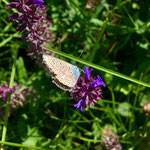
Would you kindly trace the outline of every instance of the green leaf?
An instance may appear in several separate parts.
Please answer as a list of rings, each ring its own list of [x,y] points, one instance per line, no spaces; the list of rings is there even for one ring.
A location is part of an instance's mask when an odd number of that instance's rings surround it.
[[[38,142],[43,138],[40,134],[37,128],[36,127],[30,128],[32,127],[28,126],[27,135],[28,136],[24,138],[24,142],[21,143],[25,145],[36,146],[37,142]]]
[[[118,109],[117,110],[119,114],[125,117],[131,117],[130,106],[130,104],[126,102],[122,102],[124,103],[120,103],[118,106]]]
[[[92,126],[93,132],[94,140],[98,140],[99,139],[101,134],[100,129],[100,125],[96,122],[94,122]]]
[[[19,82],[22,82],[26,80],[27,78],[27,72],[25,67],[23,58],[21,57],[19,57],[17,61],[17,70]]]
[[[91,18],[90,23],[92,23],[97,26],[101,26],[99,27],[103,26],[103,21],[100,20],[96,18]]]

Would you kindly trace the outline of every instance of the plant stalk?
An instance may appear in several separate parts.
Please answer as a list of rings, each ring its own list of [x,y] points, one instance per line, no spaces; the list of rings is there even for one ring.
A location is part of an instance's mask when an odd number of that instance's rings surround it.
[[[8,118],[9,112],[10,102],[11,96],[10,94],[6,102],[6,106],[4,119],[4,123],[2,133],[2,142],[5,142],[7,130]],[[16,62],[18,51],[15,53],[14,62],[12,68],[11,76],[10,79],[9,88],[12,88],[14,83],[15,74],[16,68]],[[2,147],[1,150],[4,150],[4,147]]]
[[[107,68],[103,67],[99,65],[97,65],[93,63],[87,61],[73,56],[74,55],[67,54],[63,52],[57,50],[53,48],[44,46],[44,48],[50,51],[54,52],[59,55],[70,59],[85,65],[87,65],[98,70],[111,74],[118,77],[132,82],[137,84],[142,85],[146,87],[149,87],[150,89],[150,84],[136,79],[120,73]]]

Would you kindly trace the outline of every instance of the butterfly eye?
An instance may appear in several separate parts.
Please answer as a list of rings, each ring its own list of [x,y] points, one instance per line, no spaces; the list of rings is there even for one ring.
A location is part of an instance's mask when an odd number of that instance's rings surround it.
[[[77,70],[78,69],[75,65],[75,69]]]
[[[76,66],[74,66],[74,70],[77,71],[78,71],[78,67]]]

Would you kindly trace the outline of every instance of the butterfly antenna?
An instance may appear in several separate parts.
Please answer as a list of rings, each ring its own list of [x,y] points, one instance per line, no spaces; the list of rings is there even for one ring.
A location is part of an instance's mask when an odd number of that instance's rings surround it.
[[[82,69],[78,67],[80,72],[82,72]]]
[[[78,58],[80,58],[82,55],[84,51],[83,49]],[[82,72],[82,69],[78,67],[80,72]]]
[[[82,55],[84,51],[83,49],[78,58],[80,58]]]

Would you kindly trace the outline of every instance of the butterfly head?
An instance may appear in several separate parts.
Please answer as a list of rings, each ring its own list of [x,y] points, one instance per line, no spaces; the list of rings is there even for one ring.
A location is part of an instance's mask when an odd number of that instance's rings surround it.
[[[73,75],[77,80],[79,78],[80,74],[79,68],[77,66],[73,66]]]

